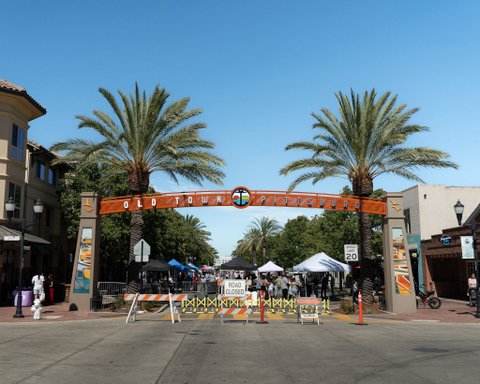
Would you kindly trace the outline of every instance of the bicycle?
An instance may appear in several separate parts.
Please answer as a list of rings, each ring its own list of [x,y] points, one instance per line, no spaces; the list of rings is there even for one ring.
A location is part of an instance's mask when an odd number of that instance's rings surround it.
[[[416,295],[416,305],[418,309],[418,305],[419,301],[423,303],[424,307],[428,306],[432,309],[436,309],[440,308],[441,304],[441,300],[438,297],[434,296],[434,291],[429,291],[423,292],[419,290],[417,290]]]

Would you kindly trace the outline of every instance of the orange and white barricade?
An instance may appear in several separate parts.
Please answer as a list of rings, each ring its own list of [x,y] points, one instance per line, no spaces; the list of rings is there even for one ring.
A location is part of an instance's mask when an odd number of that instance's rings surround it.
[[[143,294],[138,293],[134,294],[124,294],[124,301],[133,301],[127,316],[126,323],[135,322],[138,309],[138,302],[144,301],[149,302],[167,302],[169,303],[171,318],[172,323],[175,323],[175,314],[177,317],[178,322],[181,322],[180,313],[176,307],[175,302],[182,302],[188,298],[188,294]]]
[[[217,310],[217,314],[221,316],[221,320],[222,324],[224,323],[223,318],[224,315],[246,315],[246,323],[248,323],[248,317],[253,311],[252,307],[256,302],[256,295],[250,293],[242,297],[236,296],[231,296],[219,295],[218,298],[221,303],[228,301],[226,300],[237,301],[243,301],[243,306],[233,307],[224,307],[223,305]]]
[[[304,319],[310,319],[314,322],[316,321],[318,325],[320,325],[319,316],[319,307],[322,301],[318,298],[312,297],[300,297],[296,299],[297,309],[297,321],[301,321],[302,325]],[[304,311],[305,308],[308,311]]]
[[[223,316],[226,315],[234,315],[245,314],[246,316],[246,323],[248,323],[248,315],[252,313],[252,308],[246,307],[241,307],[237,308],[220,308],[217,313],[217,314],[221,315],[221,320],[223,325]]]

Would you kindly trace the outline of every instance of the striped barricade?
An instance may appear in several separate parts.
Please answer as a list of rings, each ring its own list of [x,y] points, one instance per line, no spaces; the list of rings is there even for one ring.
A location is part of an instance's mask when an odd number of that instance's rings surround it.
[[[304,319],[310,319],[314,322],[316,321],[318,325],[320,325],[319,316],[319,307],[322,301],[318,298],[306,297],[300,297],[296,299],[297,307],[297,321],[301,321],[302,325]]]
[[[145,302],[168,302],[170,307],[171,321],[175,324],[175,315],[177,315],[178,322],[181,322],[180,314],[174,302],[183,302],[188,299],[188,294],[143,294],[137,293],[135,294],[123,294],[124,301],[133,301],[127,316],[126,323],[135,322],[138,309],[138,302],[144,301]]]
[[[220,295],[218,296],[218,300],[221,306],[217,311],[217,314],[221,316],[221,323],[224,324],[223,317],[225,315],[246,315],[246,323],[248,323],[248,317],[252,312],[252,306],[256,301],[256,295],[250,294],[245,295],[247,296],[240,297]]]

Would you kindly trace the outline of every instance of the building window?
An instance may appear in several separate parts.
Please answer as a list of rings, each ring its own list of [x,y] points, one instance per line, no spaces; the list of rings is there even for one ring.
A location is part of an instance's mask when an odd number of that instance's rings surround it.
[[[45,163],[44,163],[41,161],[37,161],[36,166],[36,177],[43,181],[45,181],[46,177],[46,168]]]
[[[10,149],[10,154],[11,158],[21,162],[24,162],[25,137],[25,133],[23,128],[17,126],[17,125],[13,124],[12,131],[12,137]]]
[[[411,222],[410,213],[410,209],[405,209],[404,212],[404,218],[405,222],[406,232],[410,234],[412,233],[411,230]]]
[[[48,170],[48,183],[52,185],[56,185],[56,170],[49,167]]]
[[[13,218],[20,218],[21,195],[21,187],[13,183],[9,183],[9,197],[12,197],[15,203],[15,209],[13,214]]]

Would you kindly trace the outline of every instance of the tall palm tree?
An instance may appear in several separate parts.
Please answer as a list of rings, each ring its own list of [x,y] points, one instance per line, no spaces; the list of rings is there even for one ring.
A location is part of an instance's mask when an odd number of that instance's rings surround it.
[[[199,218],[189,214],[182,216],[182,219],[185,224],[193,229],[195,233],[198,238],[206,241],[210,239],[211,233],[212,232],[207,231],[205,225]]]
[[[239,241],[238,249],[242,252],[250,252],[252,255],[252,263],[257,266],[257,252],[261,245],[261,232],[258,228],[254,228],[250,227],[244,235],[243,239]]]
[[[262,217],[261,219],[255,219],[250,228],[258,230],[260,234],[260,240],[259,244],[262,251],[262,259],[264,265],[266,261],[266,250],[268,242],[272,237],[279,233],[281,227],[278,222],[278,221],[274,219],[270,219],[266,217]]]
[[[121,102],[117,102],[113,94],[101,87],[99,91],[107,101],[113,112],[112,116],[102,111],[93,110],[94,118],[82,115],[75,116],[79,121],[79,128],[90,128],[102,138],[99,142],[87,139],[74,139],[54,144],[52,149],[56,151],[66,151],[63,161],[75,162],[79,168],[89,167],[93,164],[103,164],[109,170],[109,174],[122,173],[127,176],[129,192],[134,195],[147,193],[150,185],[150,175],[155,172],[164,172],[177,183],[179,176],[200,185],[207,180],[221,185],[224,174],[221,169],[224,165],[223,160],[210,152],[214,147],[213,143],[200,137],[200,130],[207,126],[201,122],[190,122],[202,112],[198,109],[187,109],[190,98],[182,98],[167,105],[169,93],[157,85],[149,98],[135,83],[135,92],[129,96],[118,90]],[[140,211],[132,212],[129,260],[134,261],[133,246],[141,239],[143,219]]]
[[[417,107],[409,110],[405,104],[397,104],[397,95],[392,96],[389,91],[378,97],[374,89],[364,93],[362,97],[351,90],[350,97],[341,93],[335,94],[339,105],[339,118],[326,108],[320,109],[321,114],[312,113],[315,120],[312,128],[321,130],[310,142],[297,142],[287,145],[286,150],[304,150],[310,153],[309,158],[293,161],[280,170],[280,174],[287,175],[296,171],[304,172],[291,183],[290,189],[294,188],[303,181],[311,180],[313,184],[330,177],[345,177],[351,182],[354,195],[368,197],[373,193],[373,180],[383,174],[395,174],[417,182],[424,181],[413,172],[419,167],[447,167],[458,168],[457,164],[446,160],[449,156],[446,152],[424,147],[405,147],[406,140],[413,134],[428,131],[427,127],[410,123],[410,119],[418,111]],[[371,246],[372,236],[370,215],[362,213],[358,216],[361,241],[361,248],[363,287],[367,300],[371,300],[372,286],[372,257]]]
[[[185,233],[188,234],[188,238],[190,253],[188,256],[192,261],[207,263],[214,257],[215,251],[209,244],[208,241],[210,240],[211,232],[207,231],[204,223],[199,218],[188,214],[182,217],[183,224],[186,226]]]

